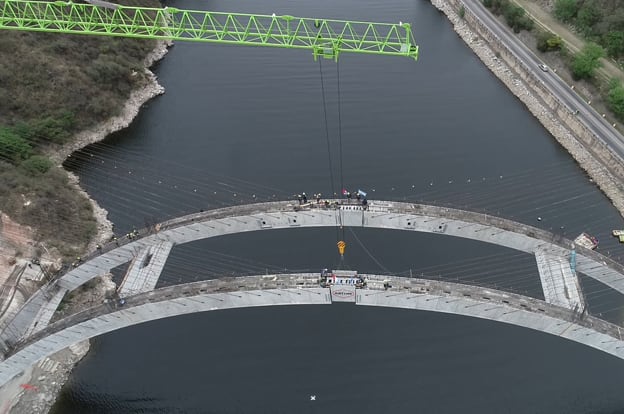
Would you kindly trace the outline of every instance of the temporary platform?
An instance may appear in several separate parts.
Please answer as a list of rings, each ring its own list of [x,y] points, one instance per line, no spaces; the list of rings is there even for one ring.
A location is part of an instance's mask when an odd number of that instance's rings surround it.
[[[598,241],[595,237],[590,235],[586,233],[581,233],[578,237],[574,239],[574,243],[578,246],[580,246],[589,249],[594,249],[598,246],[599,242]]]

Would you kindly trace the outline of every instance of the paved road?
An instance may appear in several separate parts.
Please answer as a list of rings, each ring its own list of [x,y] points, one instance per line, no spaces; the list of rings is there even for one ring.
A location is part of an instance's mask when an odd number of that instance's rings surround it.
[[[479,1],[467,1],[463,3],[465,8],[473,12],[500,40],[506,44],[509,48],[528,68],[534,72],[539,79],[573,112],[579,110],[578,117],[598,138],[608,145],[624,160],[624,138],[599,115],[560,78],[551,71],[547,72],[541,71],[538,66],[542,62],[506,27],[493,17],[489,11]]]

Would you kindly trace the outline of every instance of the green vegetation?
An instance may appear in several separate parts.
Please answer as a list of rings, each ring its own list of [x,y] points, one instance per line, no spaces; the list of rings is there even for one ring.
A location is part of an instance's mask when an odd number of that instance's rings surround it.
[[[606,56],[619,59],[620,63],[624,63],[624,8],[621,0],[555,0],[554,14],[558,19],[571,25],[573,29],[583,35],[588,42],[582,50],[574,55],[566,48],[561,37],[544,29],[535,29],[532,20],[530,24],[523,24],[524,19],[530,20],[523,10],[508,0],[482,0],[483,4],[495,14],[504,16],[509,26],[517,32],[525,28],[534,31],[537,49],[543,53],[555,51],[569,69],[574,80],[587,80],[585,87],[590,89],[593,96],[601,96],[593,103],[604,110],[608,108],[620,121],[624,122],[624,88],[619,80],[606,81],[603,77],[594,76],[602,64],[601,59]]]
[[[10,129],[4,128],[0,130],[0,159],[14,164],[18,164],[23,160],[29,157],[32,152],[32,148],[28,142],[23,138]]]
[[[36,119],[29,122],[20,122],[12,127],[4,127],[0,126],[0,160],[8,162],[14,165],[19,165],[27,160],[32,155],[33,151],[41,151],[54,144],[62,144],[68,141],[71,136],[74,124],[74,119],[72,114],[66,111],[61,113],[56,117],[49,117],[42,119]]]
[[[588,79],[593,77],[595,70],[601,66],[600,60],[604,55],[604,51],[602,47],[594,43],[588,43],[583,49],[582,51],[575,55],[572,64],[572,74],[575,79]]]
[[[540,30],[537,34],[536,40],[537,42],[537,49],[543,53],[553,51],[557,51],[561,50],[563,46],[563,42],[562,38],[548,31]]]
[[[74,114],[66,110],[56,112],[55,116],[51,116],[41,119],[35,119],[29,122],[18,122],[13,128],[14,132],[35,146],[51,144],[65,144],[71,137],[71,132],[75,127],[75,123]]]
[[[43,156],[35,155],[23,161],[19,166],[30,176],[37,177],[48,172],[52,168],[53,164],[47,157]]]
[[[555,16],[562,21],[567,22],[571,22],[576,16],[580,7],[578,0],[557,0],[555,4]]]
[[[610,82],[608,91],[607,100],[610,110],[614,113],[619,120],[624,121],[624,87],[621,82],[617,79],[612,79]]]
[[[483,0],[484,6],[490,9],[495,15],[503,15],[508,25],[518,34],[521,30],[532,30],[534,25],[533,20],[528,16],[523,8],[514,4],[508,0]]]
[[[46,246],[57,248],[67,259],[80,254],[97,230],[91,204],[70,182],[66,173],[47,158],[46,153],[69,141],[75,132],[94,125],[117,114],[132,91],[144,85],[147,80],[143,72],[143,60],[156,44],[147,40],[9,31],[1,31],[0,36],[0,130],[0,209],[19,223],[35,228],[37,239],[46,242]],[[160,7],[154,0],[127,0],[145,6]]]
[[[608,56],[618,59],[624,58],[624,8],[621,1],[617,0],[556,0],[554,12],[556,17],[562,21],[570,24],[574,27],[587,39],[598,44],[604,48]]]
[[[59,167],[52,167],[52,163],[45,157],[35,156],[25,161],[20,168],[14,168],[12,164],[0,162],[0,210],[9,213],[12,218],[18,222],[26,224],[37,230],[38,239],[47,241],[48,246],[56,247],[65,257],[74,257],[81,252],[86,244],[95,233],[96,225],[91,205],[85,196],[76,192],[69,182],[67,174]]]
[[[23,32],[3,31],[0,37],[0,54],[3,64],[0,70],[0,83],[4,86],[0,92],[0,125],[14,125],[18,123],[37,124],[41,128],[61,127],[66,132],[86,127],[116,114],[133,89],[145,83],[142,67],[142,60],[155,44],[150,41],[130,39]]]

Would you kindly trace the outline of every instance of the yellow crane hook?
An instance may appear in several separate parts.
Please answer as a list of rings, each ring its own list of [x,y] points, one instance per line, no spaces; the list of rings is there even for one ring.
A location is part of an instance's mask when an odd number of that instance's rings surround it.
[[[340,255],[343,256],[345,251],[346,243],[343,241],[338,241],[337,244]]]

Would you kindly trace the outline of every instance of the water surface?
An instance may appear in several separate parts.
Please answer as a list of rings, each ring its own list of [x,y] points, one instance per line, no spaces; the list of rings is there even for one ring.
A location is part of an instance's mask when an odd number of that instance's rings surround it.
[[[83,185],[106,208],[120,232],[182,214],[233,204],[287,198],[303,191],[328,195],[344,188],[367,191],[371,199],[435,202],[497,214],[572,237],[585,230],[600,238],[600,251],[619,260],[622,250],[608,233],[624,224],[613,207],[559,145],[456,36],[446,18],[425,1],[393,0],[384,3],[358,0],[303,2],[213,0],[207,3],[170,2],[177,7],[269,14],[274,13],[368,21],[411,22],[422,54],[419,61],[371,56],[343,55],[338,66],[330,61],[314,62],[310,52],[178,43],[155,70],[167,94],[150,102],[128,129],[77,154],[66,164],[80,175]],[[54,413],[309,413],[380,412],[615,413],[624,410],[621,361],[575,344],[525,329],[456,316],[339,305],[320,307],[287,307],[221,311],[157,321],[105,335],[93,341],[93,350],[77,369],[54,408]],[[496,247],[434,235],[361,229],[350,230],[322,229],[241,234],[175,247],[159,283],[166,285],[230,274],[346,266],[365,272],[421,273],[511,289],[540,297],[539,278],[532,257]],[[596,283],[585,283],[592,310],[621,320],[621,299]],[[344,264],[339,260],[334,243],[343,236],[348,245]],[[321,85],[325,88],[329,132],[326,136]]]

